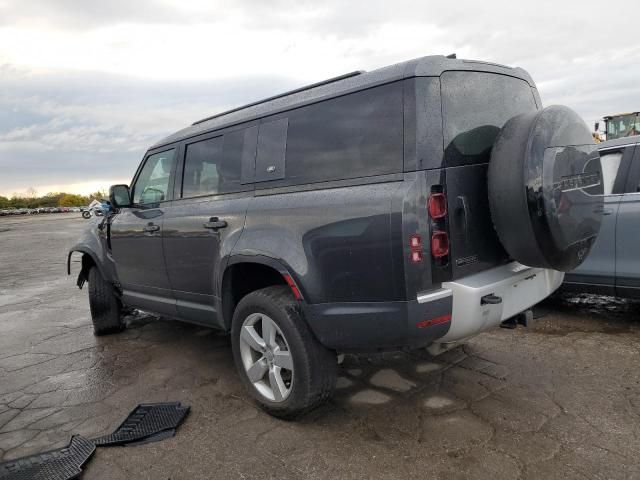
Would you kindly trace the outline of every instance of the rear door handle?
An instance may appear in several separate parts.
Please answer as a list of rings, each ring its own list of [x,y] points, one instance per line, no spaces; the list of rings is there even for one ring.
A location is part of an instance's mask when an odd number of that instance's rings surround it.
[[[613,213],[613,209],[603,209],[603,215],[611,215]]]
[[[208,222],[203,223],[203,227],[207,229],[217,230],[223,228],[227,227],[227,222],[223,220],[219,220],[219,218],[217,217],[211,217]]]
[[[144,227],[143,226],[143,231],[146,232],[155,232],[160,230],[160,226],[151,223]]]

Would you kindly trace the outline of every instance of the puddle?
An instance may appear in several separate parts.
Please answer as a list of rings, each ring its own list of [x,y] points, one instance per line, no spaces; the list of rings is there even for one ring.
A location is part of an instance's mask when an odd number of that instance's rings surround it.
[[[621,334],[628,333],[640,327],[640,301],[600,295],[559,292],[537,305],[534,309],[534,316],[538,321],[534,330],[539,333],[558,334],[562,335],[574,332],[591,332],[611,334]]]

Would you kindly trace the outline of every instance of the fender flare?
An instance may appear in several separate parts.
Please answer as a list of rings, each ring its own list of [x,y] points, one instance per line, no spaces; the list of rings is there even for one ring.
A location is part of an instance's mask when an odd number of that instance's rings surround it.
[[[230,267],[237,264],[246,263],[251,263],[263,265],[272,268],[280,273],[289,286],[298,288],[303,301],[305,297],[304,291],[299,280],[292,269],[282,260],[262,254],[255,254],[233,253],[227,260],[221,275],[219,284],[220,292],[219,298],[222,298],[222,289],[225,275]],[[287,276],[293,282],[293,286],[287,279]]]

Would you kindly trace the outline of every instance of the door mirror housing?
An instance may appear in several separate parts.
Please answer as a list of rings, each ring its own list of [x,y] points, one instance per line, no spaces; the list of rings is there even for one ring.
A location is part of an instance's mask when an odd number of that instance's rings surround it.
[[[129,185],[121,184],[110,186],[109,193],[109,200],[113,208],[120,208],[129,207],[132,205],[130,192]]]

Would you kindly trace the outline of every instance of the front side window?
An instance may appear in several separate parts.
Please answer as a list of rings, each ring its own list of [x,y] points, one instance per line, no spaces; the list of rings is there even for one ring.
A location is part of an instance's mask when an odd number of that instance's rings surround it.
[[[508,76],[481,72],[450,71],[442,74],[441,83],[445,161],[447,166],[458,166],[488,162],[493,144],[498,134],[506,122],[514,116],[537,109],[533,93],[527,81]]]
[[[161,153],[154,154],[148,157],[143,167],[133,188],[133,204],[151,204],[160,202],[169,199],[168,193],[171,174],[172,173],[175,159],[175,148]]]
[[[601,153],[600,159],[603,178],[603,185],[604,195],[611,195],[614,189],[614,185],[621,165],[623,154],[623,150],[615,151],[605,153]]]

